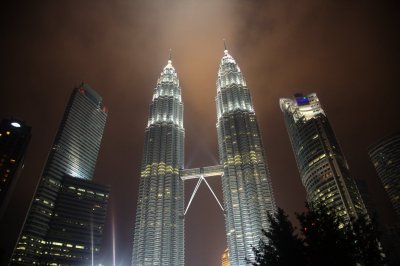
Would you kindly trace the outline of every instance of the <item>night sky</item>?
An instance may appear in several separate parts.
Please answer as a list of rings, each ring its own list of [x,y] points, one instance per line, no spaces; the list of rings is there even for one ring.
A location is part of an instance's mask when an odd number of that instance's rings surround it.
[[[0,67],[0,118],[17,117],[32,126],[32,139],[28,149],[25,167],[13,197],[6,219],[7,226],[0,229],[1,244],[12,246],[25,215],[73,87],[84,81],[94,88],[103,98],[109,112],[95,174],[94,181],[112,186],[102,257],[107,266],[112,262],[112,216],[115,222],[116,256],[117,265],[130,265],[139,177],[146,121],[154,87],[162,69],[167,63],[170,47],[172,51],[173,63],[180,79],[184,103],[185,151],[185,168],[218,164],[215,103],[217,70],[223,53],[223,38],[227,39],[228,49],[241,68],[251,92],[263,139],[277,204],[291,214],[304,210],[305,192],[301,183],[278,101],[280,97],[291,97],[295,92],[317,93],[346,156],[353,176],[367,181],[370,185],[376,206],[383,221],[390,223],[394,218],[367,154],[367,146],[400,128],[399,109],[400,93],[400,13],[396,1],[290,1],[228,0],[200,1],[196,0],[100,1],[11,1],[0,8]],[[223,213],[203,183],[185,219],[185,261],[188,266],[217,266],[226,244]],[[222,194],[219,177],[215,177],[208,180],[222,200]],[[188,181],[185,186],[187,202],[195,185],[196,181]]]

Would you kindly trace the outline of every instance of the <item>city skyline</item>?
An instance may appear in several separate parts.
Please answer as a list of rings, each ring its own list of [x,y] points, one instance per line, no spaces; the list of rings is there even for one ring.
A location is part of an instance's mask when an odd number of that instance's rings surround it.
[[[144,133],[149,100],[153,94],[154,80],[168,56],[168,49],[173,48],[174,65],[179,73],[185,105],[186,155],[185,168],[218,164],[217,139],[215,128],[215,84],[223,37],[227,39],[228,48],[239,62],[251,90],[265,148],[277,205],[284,208],[290,215],[303,209],[305,197],[279,107],[279,98],[299,92],[309,93],[314,91],[319,95],[346,156],[353,177],[366,179],[373,185],[377,177],[367,155],[367,147],[381,138],[399,129],[396,104],[399,97],[399,59],[397,29],[397,9],[388,4],[369,3],[357,4],[307,2],[303,5],[273,2],[245,4],[238,1],[207,3],[188,2],[181,5],[177,2],[155,4],[150,1],[145,3],[99,3],[95,5],[87,3],[75,4],[66,2],[57,6],[49,3],[7,6],[2,11],[4,41],[0,45],[5,54],[1,75],[3,83],[0,95],[0,114],[2,118],[13,116],[25,121],[32,126],[32,140],[27,154],[26,165],[12,201],[12,217],[8,217],[9,232],[14,231],[23,218],[61,117],[71,87],[83,80],[92,85],[103,97],[110,110],[94,181],[112,185],[111,198],[105,238],[104,257],[112,258],[112,216],[116,224],[117,265],[128,265],[131,259],[132,231],[137,198]],[[187,265],[218,265],[226,244],[223,215],[206,187],[201,187],[192,204],[185,222],[187,235],[185,255]],[[217,178],[207,179],[218,194],[223,195]],[[381,211],[388,207],[386,198],[376,197]],[[187,200],[193,190],[188,185],[185,190]],[[385,192],[376,185],[374,195]],[[391,214],[382,214],[386,220],[391,220]],[[206,13],[210,19],[204,20]]]

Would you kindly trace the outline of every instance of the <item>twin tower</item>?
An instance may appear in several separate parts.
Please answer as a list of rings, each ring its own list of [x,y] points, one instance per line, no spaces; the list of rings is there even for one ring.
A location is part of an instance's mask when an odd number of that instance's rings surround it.
[[[184,169],[184,144],[183,105],[178,77],[170,59],[163,70],[155,88],[150,108],[147,126],[145,132],[145,141],[139,189],[134,236],[132,266],[159,265],[184,266],[184,180],[191,178],[199,178],[198,186],[205,176],[221,175],[223,194],[223,207],[225,215],[226,233],[231,266],[246,265],[245,258],[255,258],[251,247],[257,245],[262,235],[262,228],[268,228],[267,213],[276,210],[269,173],[265,159],[264,150],[250,93],[240,69],[232,56],[225,49],[218,72],[216,105],[217,109],[217,129],[220,165],[194,169]]]

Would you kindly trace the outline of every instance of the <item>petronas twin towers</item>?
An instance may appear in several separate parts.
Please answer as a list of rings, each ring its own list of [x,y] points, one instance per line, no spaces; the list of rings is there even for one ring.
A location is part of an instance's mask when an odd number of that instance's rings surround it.
[[[263,146],[250,93],[239,67],[232,56],[225,49],[218,72],[216,106],[217,104],[217,125],[220,165],[195,169],[184,170],[184,144],[183,107],[178,77],[170,59],[163,70],[155,88],[149,114],[148,122],[145,133],[145,140],[134,235],[132,266],[163,265],[184,266],[184,185],[185,175],[198,173],[204,179],[206,170],[221,174],[224,202],[224,207],[227,240],[231,265],[246,265],[245,258],[253,258],[252,245],[256,245],[262,236],[261,229],[268,227],[267,212],[275,212],[275,204]]]

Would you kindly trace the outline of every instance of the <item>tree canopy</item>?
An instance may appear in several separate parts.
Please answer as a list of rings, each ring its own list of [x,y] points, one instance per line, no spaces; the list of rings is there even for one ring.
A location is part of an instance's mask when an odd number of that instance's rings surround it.
[[[263,237],[257,246],[252,248],[255,256],[254,262],[246,259],[248,264],[255,266],[287,266],[291,265],[306,266],[318,266],[322,265],[331,266],[348,266],[360,265],[362,266],[385,265],[384,257],[380,245],[378,235],[373,222],[368,216],[362,215],[351,221],[346,221],[341,217],[336,215],[335,211],[321,204],[311,206],[306,203],[306,211],[296,215],[300,225],[299,231],[294,227],[288,218],[283,209],[279,208],[275,214],[268,214],[268,219],[270,224],[269,228],[263,230]]]

